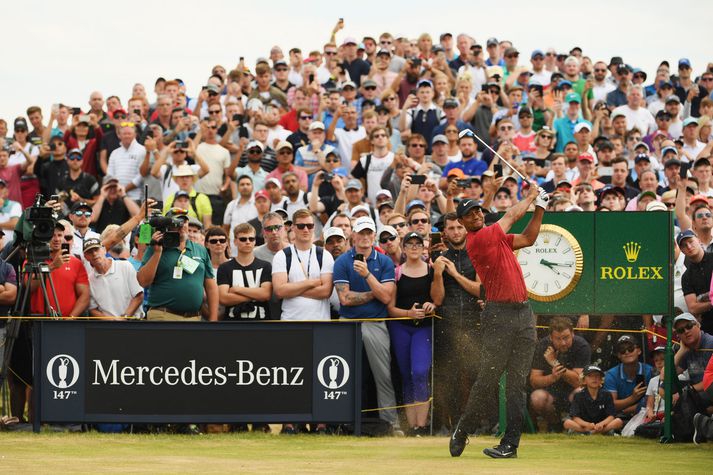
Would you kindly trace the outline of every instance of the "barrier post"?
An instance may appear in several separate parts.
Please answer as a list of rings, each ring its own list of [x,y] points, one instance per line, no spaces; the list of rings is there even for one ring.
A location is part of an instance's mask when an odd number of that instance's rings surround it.
[[[673,345],[673,315],[664,316],[666,324],[667,336],[665,352],[664,396],[664,406],[666,410],[664,417],[664,434],[660,441],[663,443],[668,443],[673,442],[672,437],[672,423],[671,419],[673,388],[673,375],[676,373],[674,364]]]

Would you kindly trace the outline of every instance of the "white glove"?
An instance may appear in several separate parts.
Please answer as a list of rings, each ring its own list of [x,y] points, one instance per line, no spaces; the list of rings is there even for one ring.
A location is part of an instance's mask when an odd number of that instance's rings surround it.
[[[546,210],[549,202],[549,197],[545,190],[538,186],[539,194],[535,201],[535,206],[540,207],[545,210]]]

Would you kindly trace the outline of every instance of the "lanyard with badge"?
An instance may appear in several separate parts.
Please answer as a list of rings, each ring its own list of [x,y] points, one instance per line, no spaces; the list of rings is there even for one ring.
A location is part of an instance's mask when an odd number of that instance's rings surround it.
[[[184,269],[188,274],[193,274],[199,266],[198,262],[186,255],[185,256],[186,249],[183,249],[181,252],[174,268],[173,277],[175,279],[180,279],[183,277],[183,273]]]
[[[310,247],[309,255],[307,261],[308,262],[306,271],[302,261],[296,248],[294,248],[297,259],[305,275],[305,279],[310,279],[309,275],[311,262],[312,250],[314,248]]]

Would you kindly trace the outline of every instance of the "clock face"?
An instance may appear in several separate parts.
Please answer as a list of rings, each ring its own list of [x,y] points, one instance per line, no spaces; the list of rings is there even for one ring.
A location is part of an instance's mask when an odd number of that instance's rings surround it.
[[[581,249],[575,238],[565,229],[555,225],[542,225],[536,241],[532,246],[520,249],[517,254],[517,258],[522,270],[529,297],[538,301],[552,301],[560,299],[568,295],[576,286],[583,270],[583,257]]]

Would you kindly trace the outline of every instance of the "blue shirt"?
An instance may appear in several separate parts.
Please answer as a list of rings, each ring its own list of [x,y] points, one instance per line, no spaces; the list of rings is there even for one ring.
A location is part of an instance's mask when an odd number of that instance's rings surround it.
[[[452,169],[456,168],[460,169],[468,176],[481,176],[488,168],[488,163],[485,161],[474,157],[467,161],[462,160],[448,163],[443,170],[443,177],[447,177],[448,172]]]
[[[628,379],[627,375],[625,374],[623,364],[620,363],[606,372],[603,389],[607,391],[617,393],[617,399],[622,399],[630,396],[636,386],[636,376],[632,379]],[[645,383],[644,387],[647,387],[652,375],[652,368],[649,364],[638,363],[637,375],[644,375],[645,379]],[[638,410],[646,406],[646,397],[642,397],[638,403]]]
[[[329,127],[331,123],[334,118],[334,114],[328,110],[327,110],[323,112],[321,121],[325,124],[325,128],[330,128]],[[344,128],[344,122],[342,118],[340,117],[337,122],[336,127],[337,128]]]
[[[353,247],[350,250],[338,257],[334,264],[333,273],[333,280],[334,284],[344,283],[349,284],[351,291],[360,292],[367,292],[372,290],[364,278],[353,269],[354,259],[356,252]],[[386,305],[375,298],[365,304],[354,306],[340,305],[340,318],[384,318],[388,316]],[[367,266],[371,274],[381,283],[395,282],[394,264],[389,257],[372,249],[371,255],[367,259]]]
[[[573,123],[567,116],[554,120],[553,126],[557,139],[556,152],[562,153],[566,144],[570,142],[575,142],[574,135],[574,127],[579,123],[585,121],[579,116]]]
[[[689,350],[683,357],[678,365],[684,370],[688,370],[689,378],[691,384],[696,384],[702,381],[706,367],[713,352],[709,351],[701,351],[699,350],[713,349],[713,335],[701,331],[701,337],[699,345],[696,350]]]

